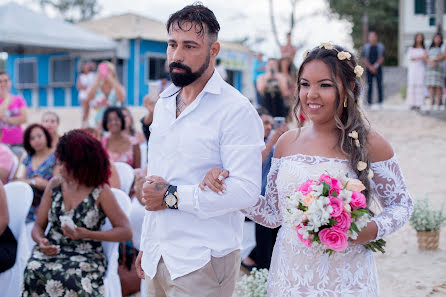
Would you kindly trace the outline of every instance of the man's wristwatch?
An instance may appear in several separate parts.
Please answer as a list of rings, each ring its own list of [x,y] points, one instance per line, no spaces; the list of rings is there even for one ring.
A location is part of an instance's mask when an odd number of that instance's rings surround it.
[[[177,186],[169,185],[169,186],[164,196],[163,200],[166,206],[170,209],[178,209],[178,201]]]

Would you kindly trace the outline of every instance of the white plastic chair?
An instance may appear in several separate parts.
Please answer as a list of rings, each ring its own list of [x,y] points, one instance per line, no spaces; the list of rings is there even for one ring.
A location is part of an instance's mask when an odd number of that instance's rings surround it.
[[[33,199],[33,192],[31,187],[24,182],[16,181],[5,185],[5,189],[8,207],[9,217],[9,227],[17,241],[17,249],[16,260],[14,266],[8,270],[0,274],[0,280],[1,296],[16,297],[20,296],[20,289],[23,279],[23,275],[30,253],[28,239],[26,234],[25,221]]]
[[[19,160],[18,158],[14,153],[13,157],[13,161],[14,161],[12,170],[11,171],[8,177],[8,182],[11,182],[12,181],[19,166]]]
[[[119,242],[102,242],[103,249],[106,256],[108,264],[104,279],[105,297],[122,297],[120,279],[118,273],[118,262],[119,254],[118,250],[119,246]],[[119,189],[112,188],[112,191],[118,203],[125,214],[128,217],[130,213],[131,201],[126,193]],[[105,231],[112,229],[112,225],[108,218],[107,218],[105,223],[101,229]]]
[[[118,173],[120,181],[120,189],[126,193],[128,195],[129,193],[134,180],[134,171],[132,167],[126,163],[122,162],[115,162],[114,164]]]

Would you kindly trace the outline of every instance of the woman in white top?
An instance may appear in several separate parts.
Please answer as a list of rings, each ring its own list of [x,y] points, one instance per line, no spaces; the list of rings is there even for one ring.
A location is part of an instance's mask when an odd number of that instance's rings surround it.
[[[96,76],[94,72],[94,64],[90,62],[87,62],[82,65],[81,69],[81,73],[79,74],[76,86],[79,93],[78,94],[79,101],[82,106],[82,127],[86,127],[89,113],[89,102],[85,99],[87,99],[87,93],[89,88],[95,81]]]
[[[340,47],[329,44],[324,44],[311,50],[305,58],[300,68],[297,79],[297,95],[294,113],[300,128],[291,130],[281,136],[276,146],[268,179],[265,197],[261,196],[256,205],[243,211],[250,218],[256,222],[270,228],[281,226],[274,249],[268,278],[267,293],[269,297],[292,297],[296,296],[333,297],[355,296],[374,297],[379,296],[378,279],[374,256],[363,244],[380,239],[402,227],[410,217],[412,210],[412,202],[392,148],[388,142],[370,126],[364,118],[359,104],[361,89],[360,77],[363,71],[352,54]],[[380,203],[383,209],[367,225],[358,235],[357,239],[349,241],[347,249],[343,252],[337,252],[330,256],[317,246],[308,247],[300,241],[293,226],[284,218],[287,197],[308,179],[317,179],[323,172],[335,177],[345,173],[350,177],[359,179],[366,187],[365,194],[368,206],[374,201]],[[228,175],[228,171],[219,179],[222,169],[212,169],[206,176],[201,185],[202,190],[206,184],[212,190],[222,191],[221,179]],[[298,115],[302,113],[312,124],[303,128]],[[357,134],[356,140],[351,135],[354,130]],[[357,165],[366,164],[366,168]]]
[[[424,43],[424,35],[421,33],[416,33],[413,46],[409,47],[407,55],[409,60],[408,63],[408,81],[406,101],[412,110],[419,110],[423,104],[425,96],[425,86],[424,82],[425,68],[425,59],[427,54]]]

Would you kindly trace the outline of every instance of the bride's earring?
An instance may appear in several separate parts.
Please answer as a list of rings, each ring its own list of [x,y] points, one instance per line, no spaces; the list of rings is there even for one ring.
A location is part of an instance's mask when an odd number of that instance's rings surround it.
[[[345,96],[344,101],[344,105],[343,103],[344,108],[347,108],[347,96]]]

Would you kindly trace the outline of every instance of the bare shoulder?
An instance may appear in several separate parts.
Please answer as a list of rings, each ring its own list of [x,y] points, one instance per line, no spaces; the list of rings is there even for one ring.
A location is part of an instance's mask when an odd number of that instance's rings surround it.
[[[274,150],[274,158],[280,158],[284,156],[287,149],[289,145],[296,141],[300,134],[302,130],[302,128],[297,128],[289,130],[282,135],[280,137],[278,141]]]
[[[368,136],[367,144],[367,148],[369,156],[371,162],[376,162],[388,160],[394,156],[394,152],[392,147],[388,141],[379,133],[375,129],[371,129]]]
[[[56,187],[62,184],[62,180],[63,180],[61,176],[55,176],[51,178],[49,182],[47,187],[51,190]]]

